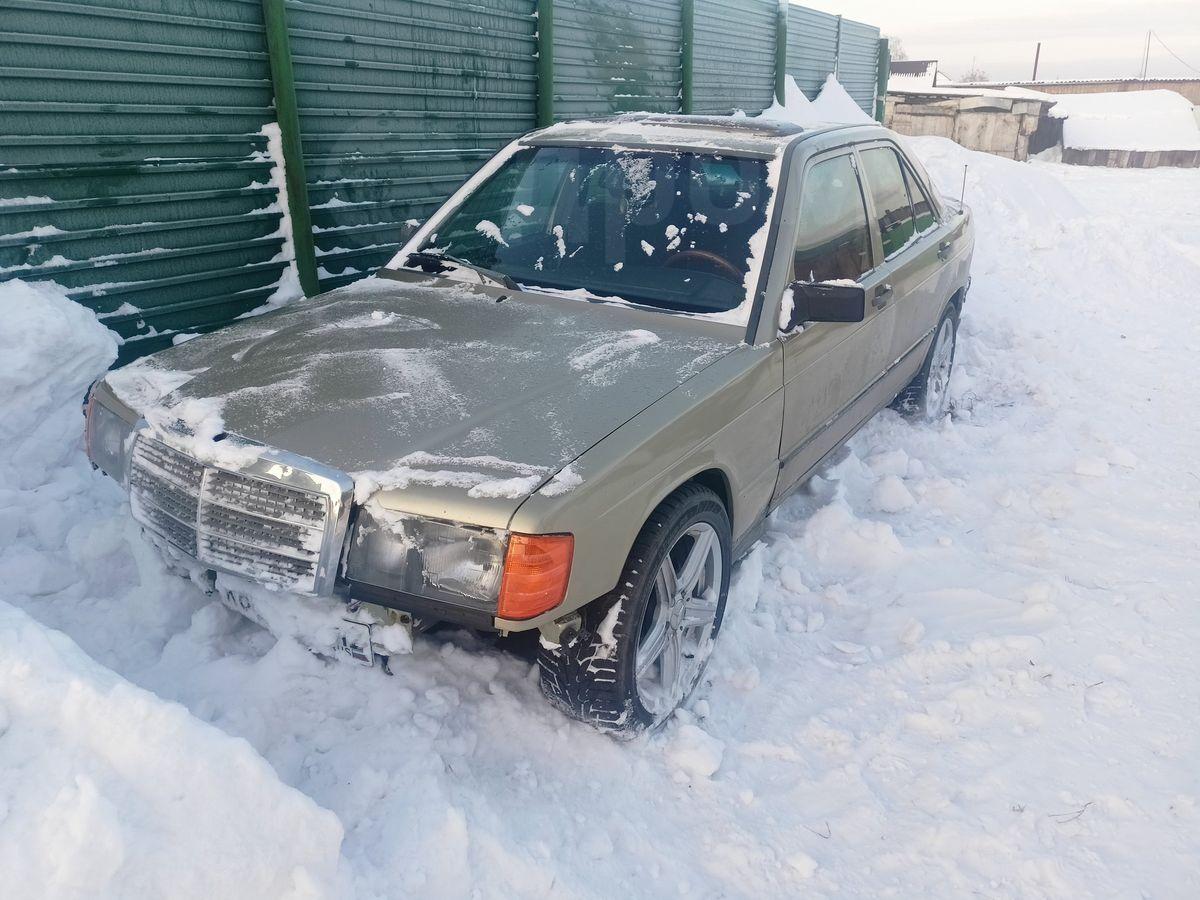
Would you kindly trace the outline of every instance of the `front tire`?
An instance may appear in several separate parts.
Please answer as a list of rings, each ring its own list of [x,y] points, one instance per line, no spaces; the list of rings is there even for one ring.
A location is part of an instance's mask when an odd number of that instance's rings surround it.
[[[934,339],[924,364],[914,379],[894,400],[892,406],[907,417],[926,422],[935,422],[944,416],[948,407],[949,383],[955,356],[959,315],[957,306],[951,302],[943,313],[934,332]]]
[[[621,736],[631,736],[662,724],[693,690],[704,670],[724,614],[732,562],[732,541],[728,514],[718,496],[706,486],[686,485],[661,503],[640,531],[615,589],[582,609],[582,627],[556,647],[542,643],[539,658],[542,689],[549,700],[570,716]]]

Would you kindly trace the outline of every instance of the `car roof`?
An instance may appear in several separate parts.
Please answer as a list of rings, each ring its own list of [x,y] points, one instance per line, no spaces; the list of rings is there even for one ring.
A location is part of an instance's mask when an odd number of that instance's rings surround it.
[[[669,114],[635,113],[558,123],[527,135],[521,142],[532,145],[619,146],[633,148],[682,150],[709,153],[722,152],[734,155],[768,158],[776,156],[784,145],[817,135],[851,128],[883,131],[881,126],[830,124],[804,126],[780,120],[742,116],[712,116]]]

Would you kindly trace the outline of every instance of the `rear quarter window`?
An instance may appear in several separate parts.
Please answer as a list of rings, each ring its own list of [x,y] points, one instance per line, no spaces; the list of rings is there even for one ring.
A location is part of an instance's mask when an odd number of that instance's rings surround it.
[[[919,235],[924,233],[937,224],[937,215],[929,194],[925,189],[919,177],[906,165],[903,170],[908,187],[914,214],[914,222],[915,232]]]

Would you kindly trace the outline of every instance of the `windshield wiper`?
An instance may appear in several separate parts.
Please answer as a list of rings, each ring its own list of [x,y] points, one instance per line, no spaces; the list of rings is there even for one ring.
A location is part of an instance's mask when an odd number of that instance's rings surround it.
[[[436,249],[425,249],[409,253],[404,264],[408,267],[418,266],[424,272],[437,274],[450,270],[457,266],[472,270],[484,278],[510,290],[519,291],[519,286],[509,275],[484,267]]]

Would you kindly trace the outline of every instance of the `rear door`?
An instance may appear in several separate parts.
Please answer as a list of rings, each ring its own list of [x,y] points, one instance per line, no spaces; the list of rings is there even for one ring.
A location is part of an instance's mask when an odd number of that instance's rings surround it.
[[[937,200],[925,169],[900,151],[914,209],[916,227],[922,242],[915,264],[922,279],[914,298],[910,315],[897,320],[896,347],[899,352],[905,350],[921,340],[935,327],[943,310],[958,286],[956,260],[971,248],[964,234],[964,218],[943,207]]]
[[[891,343],[883,363],[884,369],[895,365],[914,372],[921,362],[920,341],[935,326],[945,300],[939,297],[938,273],[942,265],[939,235],[942,231],[936,205],[899,149],[888,140],[859,147],[859,157],[867,195],[872,209],[873,226],[878,235],[882,254],[881,272],[885,289],[876,300],[887,312],[891,322]]]
[[[857,425],[852,408],[874,379],[891,348],[890,318],[869,301],[884,284],[875,264],[880,249],[870,230],[867,205],[853,149],[848,147],[813,157],[805,166],[801,185],[798,224],[794,240],[791,281],[853,280],[865,286],[868,299],[865,321],[856,323],[806,323],[798,330],[782,335],[785,407],[781,446],[782,467],[776,493],[783,494]]]

